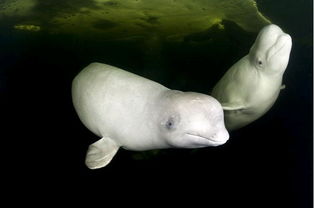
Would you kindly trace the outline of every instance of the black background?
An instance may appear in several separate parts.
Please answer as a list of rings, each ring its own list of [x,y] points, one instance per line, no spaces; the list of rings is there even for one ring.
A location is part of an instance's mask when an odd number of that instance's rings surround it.
[[[61,196],[67,198],[74,194],[76,202],[82,199],[101,202],[116,197],[123,203],[128,195],[136,204],[141,204],[143,198],[149,197],[151,203],[167,201],[201,203],[210,206],[215,204],[221,207],[239,206],[256,207],[294,207],[303,208],[312,207],[313,94],[312,37],[312,1],[278,1],[274,4],[269,1],[257,1],[262,12],[292,36],[293,44],[289,65],[284,76],[285,89],[281,93],[273,108],[259,120],[244,128],[230,133],[231,137],[227,144],[219,147],[194,150],[174,149],[164,150],[155,155],[147,153],[144,159],[136,159],[132,151],[120,150],[108,167],[92,171],[85,167],[84,160],[87,146],[98,139],[81,124],[72,106],[70,90],[72,79],[81,69],[91,62],[96,61],[113,65],[138,74],[158,82],[172,89],[208,93],[223,74],[232,64],[245,55],[254,41],[256,34],[247,33],[233,23],[225,21],[225,30],[220,31],[213,28],[206,34],[204,39],[197,36],[187,37],[184,43],[165,43],[159,52],[144,50],[138,46],[137,42],[105,42],[101,40],[84,39],[69,35],[50,35],[43,33],[17,32],[5,27],[0,32],[1,97],[3,129],[1,139],[3,156],[2,170],[8,185],[6,192],[15,195],[30,195],[29,200],[48,197],[50,201],[56,201]],[[192,45],[191,40],[200,44]],[[207,36],[213,41],[208,41]]]

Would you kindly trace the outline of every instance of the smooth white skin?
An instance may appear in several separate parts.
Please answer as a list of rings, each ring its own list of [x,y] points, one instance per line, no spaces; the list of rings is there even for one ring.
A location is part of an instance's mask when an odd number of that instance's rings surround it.
[[[285,33],[277,26],[272,24],[265,27],[261,30],[255,42],[250,50],[249,54],[245,56],[232,66],[215,86],[212,92],[212,96],[216,98],[222,105],[225,111],[225,123],[228,130],[232,130],[240,128],[247,125],[260,117],[270,109],[278,97],[282,83],[282,78],[288,64],[292,43],[291,37]]]
[[[193,148],[222,145],[228,140],[229,135],[224,125],[223,114],[223,110],[219,102],[211,96],[190,92],[182,92],[169,89],[157,83],[152,81],[128,72],[108,65],[97,63],[92,63],[76,76],[72,85],[72,95],[74,106],[82,122],[87,128],[100,137],[110,138],[119,147],[131,150],[146,150],[175,147],[180,148]]]

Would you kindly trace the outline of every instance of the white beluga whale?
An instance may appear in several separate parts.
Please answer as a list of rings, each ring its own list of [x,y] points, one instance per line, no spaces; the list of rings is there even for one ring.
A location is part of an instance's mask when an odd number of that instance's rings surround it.
[[[259,33],[255,42],[251,48],[248,55],[245,56],[237,62],[229,69],[215,86],[211,95],[217,99],[223,106],[226,126],[228,130],[234,130],[245,126],[259,118],[269,110],[275,102],[279,94],[280,90],[284,88],[282,81],[283,75],[288,64],[292,43],[291,37],[282,31],[278,26],[272,24],[264,27]]]
[[[217,100],[210,96],[203,94],[192,92],[183,92],[175,90],[171,90],[155,82],[115,67],[98,63],[92,63],[80,72],[74,79],[72,83],[72,98],[74,106],[79,117],[82,122],[88,129],[101,138],[101,139],[90,145],[87,152],[86,161],[86,165],[91,169],[101,168],[107,165],[114,156],[120,147],[130,150],[141,151],[154,149],[171,148],[197,148],[222,145],[228,140],[229,136],[224,124],[223,110],[221,105]]]

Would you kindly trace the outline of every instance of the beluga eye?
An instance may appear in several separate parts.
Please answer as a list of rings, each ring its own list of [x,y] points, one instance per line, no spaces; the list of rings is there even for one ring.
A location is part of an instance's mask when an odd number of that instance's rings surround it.
[[[170,130],[174,128],[174,119],[173,118],[169,118],[165,125],[168,130]]]
[[[169,132],[171,132],[177,129],[180,123],[180,114],[179,116],[176,112],[175,114],[171,113],[170,115],[167,112],[168,116],[167,114],[165,117],[164,116],[160,124],[162,125],[160,127],[165,130]]]
[[[170,119],[169,117],[165,124],[165,128],[168,130],[174,130],[176,127],[178,122],[178,118],[174,117],[170,117]]]
[[[257,65],[258,67],[262,67],[263,65],[263,61],[260,59],[257,60]]]

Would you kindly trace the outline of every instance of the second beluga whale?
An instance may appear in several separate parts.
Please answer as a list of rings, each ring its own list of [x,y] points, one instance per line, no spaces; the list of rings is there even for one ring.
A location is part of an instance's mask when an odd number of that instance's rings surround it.
[[[222,104],[224,111],[225,123],[228,130],[234,130],[245,126],[259,118],[267,112],[275,102],[278,97],[280,90],[284,88],[282,84],[282,78],[289,61],[289,58],[292,45],[292,40],[290,36],[282,31],[277,25],[271,24],[272,25],[265,26],[259,33],[255,41],[248,54],[238,61],[229,69],[215,86],[211,94],[214,97]]]

